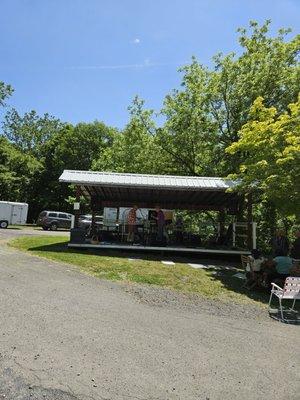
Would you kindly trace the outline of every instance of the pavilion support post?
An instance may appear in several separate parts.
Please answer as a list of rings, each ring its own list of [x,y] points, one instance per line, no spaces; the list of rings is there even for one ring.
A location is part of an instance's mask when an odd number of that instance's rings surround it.
[[[91,233],[92,235],[96,234],[96,227],[97,229],[96,222],[96,214],[102,211],[102,204],[101,200],[96,197],[97,196],[92,196],[91,198],[90,205],[92,217],[91,226]]]
[[[220,230],[219,234],[221,238],[223,238],[225,234],[225,211],[224,209],[219,212],[219,218]]]
[[[253,202],[252,193],[248,193],[247,198],[247,243],[248,249],[253,249],[253,231],[252,227],[253,221]]]
[[[96,222],[95,217],[96,211],[92,209],[92,210],[91,214],[92,212],[91,228],[91,235],[94,235],[96,230]]]
[[[80,187],[78,186],[76,186],[75,198],[76,200],[74,206],[74,218],[75,216],[74,224],[74,228],[78,228],[79,226],[80,207],[80,196],[81,192],[80,191]]]

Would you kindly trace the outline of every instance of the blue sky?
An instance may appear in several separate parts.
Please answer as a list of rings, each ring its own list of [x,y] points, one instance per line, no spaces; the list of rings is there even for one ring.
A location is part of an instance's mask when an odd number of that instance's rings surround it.
[[[274,33],[279,27],[291,27],[295,33],[299,33],[300,0],[109,0],[0,0],[0,80],[12,85],[16,91],[7,103],[22,113],[34,109],[41,114],[47,112],[66,121],[74,122],[100,120],[112,126],[123,127],[128,120],[127,108],[136,94],[145,99],[147,106],[159,110],[165,95],[180,84],[180,75],[177,71],[178,67],[188,62],[193,54],[204,64],[209,65],[212,56],[220,50],[225,53],[238,50],[236,28],[247,24],[251,18],[261,22],[271,18]]]

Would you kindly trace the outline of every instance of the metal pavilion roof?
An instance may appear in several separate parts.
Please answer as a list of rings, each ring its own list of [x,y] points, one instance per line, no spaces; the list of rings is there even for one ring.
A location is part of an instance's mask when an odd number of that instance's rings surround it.
[[[59,181],[76,185],[79,189],[82,195],[90,199],[93,208],[100,207],[114,207],[129,206],[137,203],[140,207],[153,207],[158,204],[163,207],[172,209],[219,210],[226,209],[235,214],[238,209],[240,198],[236,192],[228,192],[228,189],[234,188],[237,185],[234,181],[216,177],[203,177],[156,175],[102,172],[65,170],[60,177]]]
[[[66,182],[81,185],[94,185],[116,187],[126,187],[131,186],[133,187],[148,188],[175,189],[180,190],[193,190],[198,189],[227,191],[225,190],[232,188],[237,184],[234,181],[216,177],[204,177],[182,176],[158,175],[141,174],[119,173],[88,171],[83,171],[65,170],[62,174],[59,179],[60,182]]]

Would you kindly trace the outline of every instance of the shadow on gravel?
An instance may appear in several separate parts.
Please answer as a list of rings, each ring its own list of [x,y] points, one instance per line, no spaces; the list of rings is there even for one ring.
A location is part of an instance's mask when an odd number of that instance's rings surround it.
[[[284,311],[284,318],[290,321],[283,321],[283,323],[296,325],[300,325],[300,314],[299,309],[296,313],[291,311],[287,309],[287,310]],[[271,318],[277,321],[282,322],[280,312],[279,310],[275,309],[276,310],[272,310],[269,315],[270,315]]]
[[[25,381],[22,377],[16,375],[11,368],[7,368],[1,371],[0,382],[0,399],[7,400],[50,400],[80,400],[77,396],[63,390],[43,387],[38,385],[31,385]]]

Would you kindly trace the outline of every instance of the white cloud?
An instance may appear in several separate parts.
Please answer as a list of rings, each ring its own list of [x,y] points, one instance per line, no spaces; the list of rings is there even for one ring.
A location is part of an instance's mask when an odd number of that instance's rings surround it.
[[[141,40],[139,38],[135,38],[132,42],[134,44],[140,44]]]

